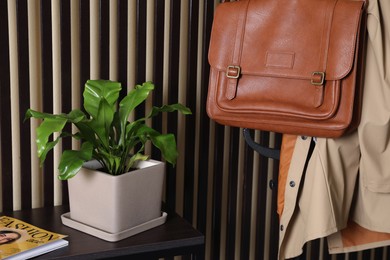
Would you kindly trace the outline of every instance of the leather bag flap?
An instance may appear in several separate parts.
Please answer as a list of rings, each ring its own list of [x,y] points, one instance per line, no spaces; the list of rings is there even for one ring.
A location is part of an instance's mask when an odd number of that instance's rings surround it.
[[[318,72],[325,73],[326,80],[340,80],[350,72],[353,64],[362,10],[364,2],[360,1],[326,0],[310,1],[304,0],[259,1],[243,1],[220,4],[217,8],[214,19],[209,51],[209,61],[211,66],[221,71],[229,71],[236,66],[240,68],[239,74],[244,75],[279,77],[295,79],[312,79],[319,74],[312,74]]]

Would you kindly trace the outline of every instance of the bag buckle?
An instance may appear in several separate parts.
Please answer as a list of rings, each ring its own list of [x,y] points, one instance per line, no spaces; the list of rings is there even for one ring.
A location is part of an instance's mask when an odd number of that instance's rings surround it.
[[[241,69],[240,66],[229,65],[227,68],[226,72],[226,76],[229,78],[235,79],[239,78]]]
[[[316,71],[318,72],[313,72],[312,74],[313,78],[311,80],[311,84],[316,86],[320,86],[324,84],[325,78],[325,72],[320,72]]]

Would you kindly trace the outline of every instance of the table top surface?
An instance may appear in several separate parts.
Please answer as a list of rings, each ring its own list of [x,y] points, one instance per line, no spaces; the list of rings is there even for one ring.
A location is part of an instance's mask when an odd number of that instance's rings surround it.
[[[68,206],[57,206],[53,207],[7,212],[0,213],[3,215],[14,217],[46,230],[62,234],[67,235],[65,239],[69,241],[69,246],[57,250],[39,257],[36,259],[59,259],[63,258],[70,259],[95,259],[113,257],[128,255],[137,255],[154,252],[156,253],[167,251],[171,254],[176,251],[179,252],[191,253],[191,249],[204,247],[204,235],[195,229],[186,221],[175,213],[168,211],[168,217],[166,223],[128,238],[115,242],[108,242],[66,226],[61,223],[61,215],[69,211]]]

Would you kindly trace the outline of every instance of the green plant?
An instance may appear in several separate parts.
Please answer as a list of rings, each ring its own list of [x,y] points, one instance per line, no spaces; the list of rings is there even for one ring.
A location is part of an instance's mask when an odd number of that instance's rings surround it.
[[[79,109],[75,109],[67,114],[49,114],[28,109],[24,119],[36,118],[43,120],[37,128],[37,152],[42,166],[49,151],[64,137],[71,137],[81,140],[81,146],[79,150],[65,150],[62,154],[59,166],[59,179],[66,180],[77,174],[84,162],[95,158],[101,163],[103,171],[113,175],[118,175],[129,171],[137,160],[145,160],[149,157],[143,154],[146,142],[151,141],[153,145],[159,149],[166,161],[175,165],[178,154],[174,134],[162,134],[145,124],[146,120],[155,116],[162,112],[169,112],[178,111],[184,114],[192,114],[188,108],[179,103],[160,107],[153,107],[148,116],[129,122],[129,116],[136,107],[145,101],[149,94],[154,88],[153,82],[146,82],[141,85],[137,85],[118,103],[119,94],[121,89],[121,83],[105,80],[88,80],[83,93],[85,113]],[[67,123],[76,125],[78,131],[75,135],[62,130]],[[54,140],[50,142],[49,138],[56,131],[60,135]]]

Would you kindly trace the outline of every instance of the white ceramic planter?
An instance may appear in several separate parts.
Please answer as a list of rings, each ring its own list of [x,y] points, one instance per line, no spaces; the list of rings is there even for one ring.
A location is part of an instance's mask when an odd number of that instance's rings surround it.
[[[79,173],[74,177],[68,180],[69,197],[70,207],[70,218],[73,220],[106,232],[115,234],[134,227],[157,218],[161,217],[161,205],[165,168],[163,162],[152,160],[138,162],[140,163],[136,166],[140,169],[118,176],[114,176],[94,170],[101,167],[97,161],[93,161],[86,163]]]

